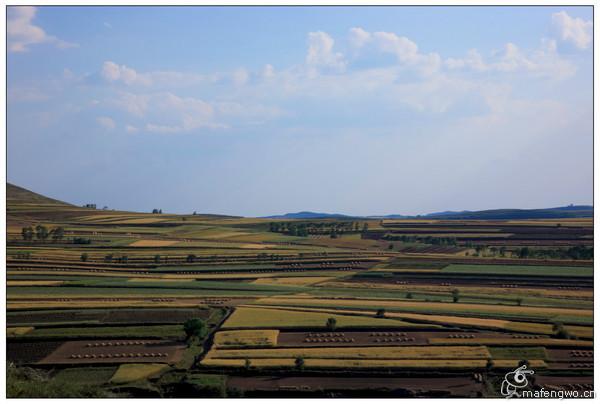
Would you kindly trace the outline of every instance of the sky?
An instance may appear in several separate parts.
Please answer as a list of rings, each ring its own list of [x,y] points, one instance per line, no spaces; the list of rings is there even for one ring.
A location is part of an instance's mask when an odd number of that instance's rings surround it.
[[[542,208],[593,203],[593,7],[589,6],[337,6],[333,7],[229,6],[44,6],[38,7],[8,6],[6,10],[6,181],[76,205],[92,203],[108,209],[186,214],[194,212],[255,217],[305,211],[353,215],[424,214],[435,212],[508,208]]]

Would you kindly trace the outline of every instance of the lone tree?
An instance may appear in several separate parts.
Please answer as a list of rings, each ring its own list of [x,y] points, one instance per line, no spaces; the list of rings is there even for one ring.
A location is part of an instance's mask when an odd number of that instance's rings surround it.
[[[489,373],[492,367],[496,365],[495,364],[494,361],[490,358],[488,358],[486,364],[486,372],[488,372]]]
[[[571,338],[570,333],[566,330],[561,322],[555,322],[552,327],[552,331],[556,332],[556,337],[559,339],[569,339]]]
[[[377,312],[376,317],[380,318],[384,318],[385,316],[385,312],[386,312],[384,308],[381,308],[377,310]]]
[[[191,318],[186,320],[183,327],[188,339],[195,338],[202,338],[206,335],[207,329],[206,323],[202,320],[198,318]]]
[[[304,370],[305,364],[304,358],[300,356],[295,359],[295,368],[300,371]]]
[[[454,303],[458,302],[459,298],[459,290],[457,289],[453,289],[452,292],[453,301]]]
[[[331,317],[327,319],[326,324],[327,329],[333,331],[336,329],[337,321],[334,317]]]

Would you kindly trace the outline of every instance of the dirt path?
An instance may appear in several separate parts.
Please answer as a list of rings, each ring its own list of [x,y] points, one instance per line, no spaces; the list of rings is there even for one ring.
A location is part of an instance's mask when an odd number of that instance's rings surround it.
[[[196,369],[209,351],[213,341],[214,334],[219,331],[224,322],[228,319],[235,309],[232,307],[228,307],[227,311],[220,321],[206,337],[203,343],[201,351],[197,357],[191,369]]]

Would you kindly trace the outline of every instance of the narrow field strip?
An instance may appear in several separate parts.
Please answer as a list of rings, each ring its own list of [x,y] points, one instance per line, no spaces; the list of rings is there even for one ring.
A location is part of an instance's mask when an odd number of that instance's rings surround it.
[[[470,371],[477,369],[484,369],[488,360],[397,360],[373,360],[351,359],[317,359],[309,358],[304,360],[306,368],[331,368],[354,369],[376,369],[380,368],[409,369],[428,369],[432,371],[438,371],[442,369],[467,369]],[[285,359],[250,359],[250,365],[254,366],[267,368],[272,367],[295,367],[295,360],[291,358]],[[242,367],[246,366],[246,359],[206,359],[202,361],[202,365],[207,366],[230,367]],[[518,366],[518,360],[499,360],[494,362],[496,367],[501,368],[513,369]],[[546,368],[547,364],[543,361],[539,360],[530,360],[530,365],[538,369]]]
[[[513,345],[526,346],[545,346],[584,347],[593,347],[593,341],[575,340],[553,339],[549,338],[531,339],[499,338],[479,338],[468,340],[451,340],[444,338],[430,338],[429,343],[433,345],[462,345],[466,346],[473,345],[500,346],[509,346]]]
[[[259,307],[238,306],[236,310],[222,326],[223,329],[242,328],[248,329],[273,328],[298,327],[324,327],[327,320],[332,314],[325,312],[304,311],[284,309],[263,308]],[[409,327],[412,325],[398,320],[375,318],[372,316],[355,316],[338,314],[336,317],[338,327],[352,326]]]
[[[386,317],[391,318],[406,319],[410,319],[434,323],[441,323],[455,325],[477,326],[504,329],[508,321],[500,320],[475,318],[473,317],[465,317],[434,315],[407,313],[386,313]],[[338,314],[373,316],[373,312],[354,310],[328,309],[301,307],[296,308],[285,306],[267,306],[274,309],[323,313]],[[253,305],[247,304],[239,307],[258,307]],[[419,327],[419,324],[409,323],[409,326],[415,327]]]
[[[213,342],[215,348],[250,347],[260,346],[261,347],[274,347],[277,343],[277,339],[279,334],[279,330],[234,330],[232,331],[220,331],[215,334]]]
[[[517,314],[548,315],[554,316],[561,315],[586,316],[593,317],[593,310],[581,309],[553,308],[534,307],[510,305],[494,305],[463,303],[437,302],[400,301],[367,299],[324,299],[306,298],[300,299],[296,297],[272,297],[261,299],[258,303],[278,305],[276,304],[309,305],[331,307],[358,306],[357,305],[379,307],[384,306],[394,310],[411,309],[421,311],[426,311],[427,309],[440,310],[472,312],[475,314],[496,313]]]
[[[375,359],[379,360],[412,359],[416,360],[427,359],[484,359],[492,357],[486,347],[482,346],[404,346],[400,347],[362,347],[358,350],[354,347],[294,348],[248,349],[224,349],[212,350],[206,357],[217,359],[260,358],[296,358],[300,356],[304,358],[337,359]]]

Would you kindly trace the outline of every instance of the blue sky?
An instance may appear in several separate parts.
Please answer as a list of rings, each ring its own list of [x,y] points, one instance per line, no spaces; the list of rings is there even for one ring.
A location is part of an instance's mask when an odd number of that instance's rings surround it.
[[[7,182],[78,205],[90,203],[121,210],[214,213],[247,216],[264,216],[306,210],[354,215],[391,214],[422,214],[446,210],[549,207],[593,203],[593,68],[592,7],[492,7],[488,6],[410,7],[141,7],[7,7]]]

